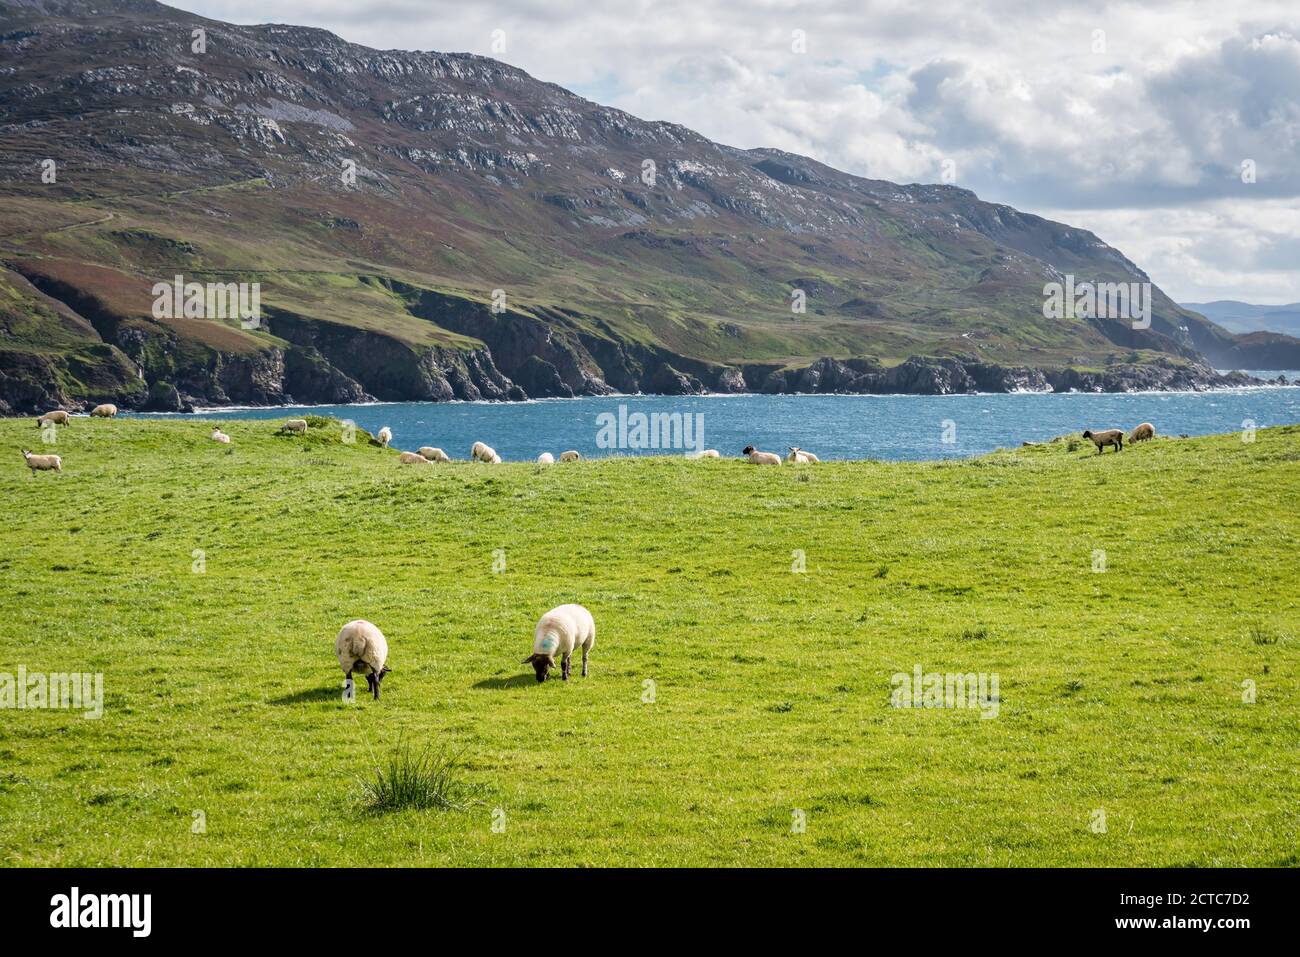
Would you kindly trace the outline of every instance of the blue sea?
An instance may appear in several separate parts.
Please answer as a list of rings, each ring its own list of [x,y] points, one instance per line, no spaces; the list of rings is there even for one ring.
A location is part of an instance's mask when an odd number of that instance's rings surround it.
[[[737,456],[746,445],[784,454],[791,444],[814,452],[823,459],[925,460],[967,457],[1086,429],[1131,428],[1147,420],[1162,434],[1212,434],[1300,422],[1300,387],[1270,387],[1200,393],[1060,394],[975,394],[944,396],[754,395],[673,397],[636,395],[504,403],[380,403],[361,405],[226,409],[158,417],[185,419],[282,419],[311,413],[349,419],[372,433],[386,425],[393,430],[395,448],[412,450],[425,445],[439,446],[455,459],[467,458],[474,441],[488,442],[506,462],[534,460],[540,452],[576,449],[586,457],[681,454],[700,448],[715,448],[724,456]],[[662,428],[637,430],[637,413],[681,414],[666,430],[671,447],[643,447],[663,432]]]

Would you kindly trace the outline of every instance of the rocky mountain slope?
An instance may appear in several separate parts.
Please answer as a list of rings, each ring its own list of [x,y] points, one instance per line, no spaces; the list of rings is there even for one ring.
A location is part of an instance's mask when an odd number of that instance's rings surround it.
[[[1151,328],[1139,331],[1123,320],[1045,319],[1043,286],[1053,281],[1148,281],[1135,264],[1088,232],[987,202],[958,187],[895,184],[856,177],[781,151],[730,149],[674,124],[647,121],[592,103],[503,63],[474,55],[370,50],[311,27],[228,25],[144,0],[0,0],[0,412],[109,399],[130,407],[177,409],[202,404],[590,395],[621,391],[950,391],[1031,388],[1196,388],[1227,384],[1206,363],[1232,363],[1246,342],[1155,290]],[[153,288],[178,276],[187,282],[259,284],[260,322],[156,314]],[[1284,353],[1293,340],[1250,346]]]

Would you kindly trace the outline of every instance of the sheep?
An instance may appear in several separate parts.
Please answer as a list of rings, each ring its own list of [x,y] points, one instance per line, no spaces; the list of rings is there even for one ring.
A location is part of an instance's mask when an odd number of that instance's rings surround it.
[[[691,457],[699,459],[708,458],[720,458],[720,453],[715,449],[707,449],[699,452]]]
[[[1136,427],[1129,436],[1129,442],[1135,442],[1153,439],[1155,436],[1155,430],[1152,424],[1144,422]]]
[[[789,453],[784,461],[797,464],[812,463],[818,463],[819,459],[815,454],[805,451],[798,447],[789,447]]]
[[[418,453],[406,451],[402,451],[399,456],[399,463],[404,465],[415,464],[431,464],[430,460]]]
[[[560,454],[560,462],[566,462],[577,461],[581,459],[581,456],[579,452],[575,450],[566,450]]]
[[[231,442],[230,436],[222,432],[218,427],[214,427],[210,437],[213,440],[221,443],[228,444]]]
[[[90,413],[90,417],[115,418],[119,410],[116,405],[110,403],[106,403],[95,406]]]
[[[588,655],[595,643],[595,625],[591,613],[581,605],[565,604],[552,609],[543,615],[536,626],[534,635],[533,652],[523,663],[533,664],[538,683],[546,681],[549,672],[556,664],[556,655],[561,656],[562,679],[567,681],[571,671],[571,654],[580,645],[582,649],[582,677],[588,676]]]
[[[778,454],[758,451],[751,445],[747,445],[741,454],[746,456],[751,464],[781,465],[782,461]]]
[[[537,459],[537,463],[546,465],[555,463],[555,459],[552,453],[548,452],[542,452]]]
[[[377,438],[381,446],[387,448],[392,439],[393,435],[391,430],[387,425],[381,428],[377,434]]]
[[[1082,432],[1082,438],[1092,440],[1097,448],[1097,453],[1102,455],[1103,447],[1112,445],[1116,447],[1117,452],[1122,451],[1123,443],[1123,432],[1119,429],[1111,429],[1097,432],[1089,430]]]
[[[431,462],[451,462],[450,458],[441,448],[424,446],[418,449],[419,454]]]
[[[308,427],[305,419],[290,419],[285,422],[282,427],[282,431],[293,434],[305,435]]]
[[[53,410],[42,415],[35,420],[38,427],[49,423],[53,423],[63,425],[70,425],[70,416],[67,411],[59,409],[60,410]]]
[[[471,452],[471,459],[493,464],[500,464],[502,460],[495,450],[480,441],[476,441],[472,447]]]
[[[343,626],[336,639],[336,655],[346,677],[345,693],[349,698],[353,692],[353,672],[357,671],[366,675],[368,687],[376,701],[380,698],[380,685],[384,676],[392,670],[386,664],[389,652],[387,642],[381,631],[373,624],[365,620],[353,620]]]
[[[30,470],[30,475],[34,477],[35,470],[47,471],[52,470],[61,474],[61,457],[57,455],[35,455],[27,450],[20,450],[23,457]]]

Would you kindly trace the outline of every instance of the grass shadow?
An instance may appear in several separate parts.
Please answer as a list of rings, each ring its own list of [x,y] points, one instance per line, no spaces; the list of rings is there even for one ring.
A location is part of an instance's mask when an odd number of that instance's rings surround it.
[[[484,679],[471,686],[476,689],[491,690],[506,690],[537,683],[535,675],[530,673],[524,673],[503,677],[497,677]]]
[[[336,700],[341,700],[342,696],[341,683],[338,688],[331,687],[305,689],[290,695],[270,700],[269,704],[278,705],[289,705]]]

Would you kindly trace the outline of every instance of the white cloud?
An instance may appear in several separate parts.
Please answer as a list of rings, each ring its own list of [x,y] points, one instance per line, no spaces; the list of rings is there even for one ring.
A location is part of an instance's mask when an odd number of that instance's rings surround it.
[[[512,0],[475,4],[433,0],[178,0],[200,14],[242,23],[277,21],[319,26],[371,47],[491,53],[492,30],[506,31],[505,59],[539,77],[642,117],[682,123],[713,139],[741,147],[772,146],[804,154],[859,175],[902,181],[937,182],[944,159],[955,161],[959,183],[990,199],[1093,229],[1149,272],[1175,298],[1229,297],[1257,301],[1300,301],[1300,274],[1286,259],[1300,241],[1300,15],[1292,0],[1256,0],[1248,5],[1206,4],[1188,0],[1077,3],[1059,10],[1033,0],[973,3],[962,0],[797,3],[792,0],[630,0],[606,6],[571,0]],[[1241,162],[1255,160],[1258,182],[1241,183]],[[806,53],[792,51],[792,30],[806,34]]]

